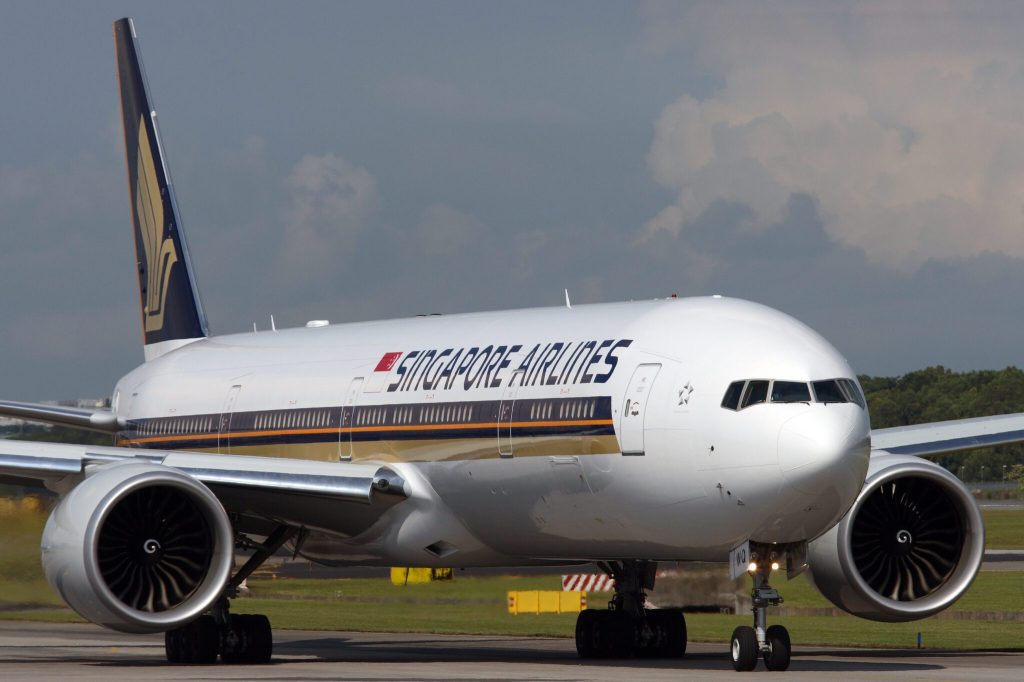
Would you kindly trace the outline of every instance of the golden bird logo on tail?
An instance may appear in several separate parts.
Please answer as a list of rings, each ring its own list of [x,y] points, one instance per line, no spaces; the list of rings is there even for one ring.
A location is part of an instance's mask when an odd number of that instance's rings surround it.
[[[163,205],[144,115],[140,118],[137,163],[136,209],[146,262],[146,287],[143,311],[145,332],[153,332],[163,328],[168,285],[172,268],[179,259],[171,236],[164,237],[164,218]]]

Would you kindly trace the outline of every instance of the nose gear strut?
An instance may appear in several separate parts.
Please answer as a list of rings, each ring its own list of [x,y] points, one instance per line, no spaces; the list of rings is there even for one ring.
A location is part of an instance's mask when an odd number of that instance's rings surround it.
[[[752,671],[756,666],[759,655],[763,658],[766,668],[771,671],[785,671],[789,667],[791,656],[791,643],[789,634],[785,627],[779,625],[767,626],[767,607],[780,605],[784,601],[776,589],[770,586],[769,577],[772,571],[778,569],[777,556],[770,554],[765,558],[760,558],[757,553],[752,553],[748,571],[753,580],[753,586],[751,594],[754,626],[739,626],[733,631],[730,648],[733,666],[736,671]]]

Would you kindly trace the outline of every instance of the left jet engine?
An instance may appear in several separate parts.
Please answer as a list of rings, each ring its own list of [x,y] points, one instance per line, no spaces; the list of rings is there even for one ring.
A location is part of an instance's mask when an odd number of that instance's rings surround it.
[[[984,523],[970,492],[957,478],[937,464],[916,457],[886,454],[872,457],[865,486],[847,514],[837,525],[808,545],[809,576],[819,591],[837,607],[865,619],[887,622],[903,622],[925,618],[947,608],[967,590],[981,566],[984,549]]]
[[[147,633],[170,630],[185,624],[204,613],[222,594],[233,564],[233,528],[222,505],[206,486],[181,471],[144,461],[102,465],[64,497],[48,519],[42,538],[42,565],[49,584],[79,615],[93,622],[122,632]]]

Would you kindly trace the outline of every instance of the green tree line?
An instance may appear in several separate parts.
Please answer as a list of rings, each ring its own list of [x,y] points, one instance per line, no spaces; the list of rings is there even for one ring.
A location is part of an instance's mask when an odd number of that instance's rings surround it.
[[[872,428],[882,428],[956,419],[1024,412],[1024,371],[1015,367],[998,370],[955,372],[941,366],[934,366],[896,377],[859,376],[869,407]],[[967,481],[1002,481],[1012,473],[1014,464],[1024,464],[1024,443],[936,457],[934,460]]]

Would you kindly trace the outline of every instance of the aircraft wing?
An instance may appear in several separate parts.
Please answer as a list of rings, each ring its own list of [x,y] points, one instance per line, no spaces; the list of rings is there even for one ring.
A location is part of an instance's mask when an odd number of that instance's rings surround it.
[[[872,450],[898,454],[926,456],[1020,442],[1024,441],[1024,413],[1013,414],[948,421],[872,430],[871,435]]]
[[[116,432],[120,426],[116,417],[109,409],[84,409],[45,404],[30,403],[9,401],[0,401],[0,416],[4,416],[33,421],[111,433]]]
[[[168,451],[6,440],[0,440],[0,483],[41,487],[61,491],[80,482],[90,467],[125,461],[142,461],[178,469],[200,480],[215,493],[229,513],[238,515],[248,522],[245,526],[254,533],[271,525],[290,524],[352,536],[369,527],[387,510],[408,496],[405,482],[397,472],[382,464],[354,464],[266,457],[253,457],[180,451]]]

